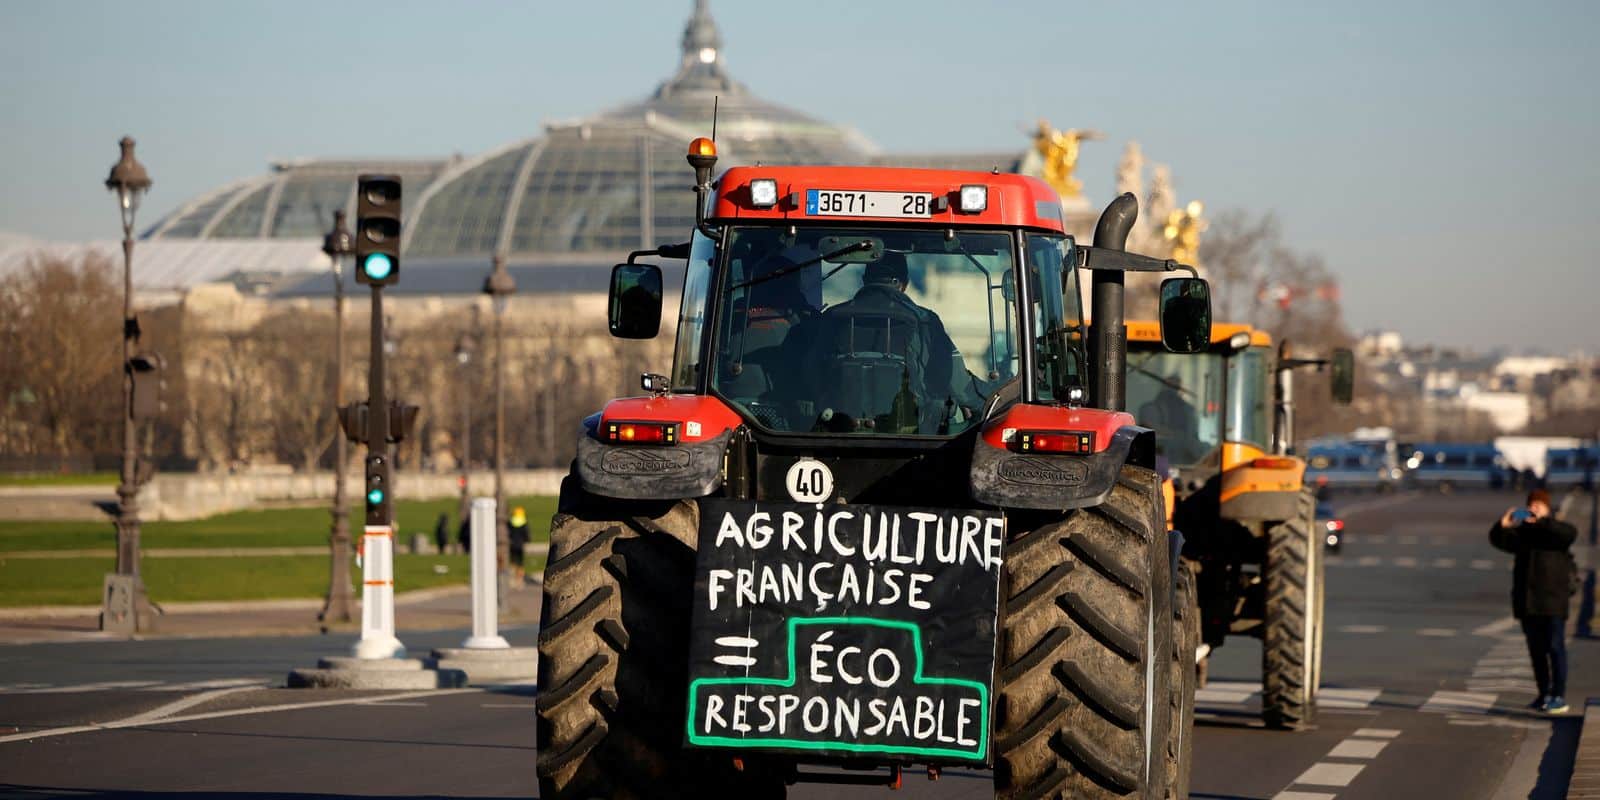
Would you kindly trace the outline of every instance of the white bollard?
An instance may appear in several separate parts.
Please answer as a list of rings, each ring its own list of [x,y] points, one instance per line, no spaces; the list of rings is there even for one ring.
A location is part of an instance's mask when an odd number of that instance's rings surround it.
[[[494,498],[475,498],[472,503],[471,516],[471,575],[472,597],[472,633],[463,644],[464,649],[508,649],[510,644],[497,633],[498,609],[497,584],[498,580],[496,532],[495,528],[496,504]]]
[[[363,659],[404,658],[406,650],[394,634],[394,574],[393,570],[394,536],[392,527],[368,525],[365,529],[362,541],[361,569],[363,581],[361,638],[353,648],[355,657]]]

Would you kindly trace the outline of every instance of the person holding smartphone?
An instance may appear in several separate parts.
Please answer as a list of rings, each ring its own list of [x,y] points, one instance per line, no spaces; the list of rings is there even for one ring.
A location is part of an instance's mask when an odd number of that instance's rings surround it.
[[[1514,555],[1512,598],[1513,615],[1520,621],[1532,660],[1539,696],[1529,707],[1550,714],[1559,714],[1570,710],[1564,698],[1567,668],[1564,630],[1574,574],[1570,548],[1576,538],[1576,528],[1552,516],[1549,493],[1541,488],[1529,492],[1525,506],[1508,509],[1490,531],[1490,542],[1494,547]]]

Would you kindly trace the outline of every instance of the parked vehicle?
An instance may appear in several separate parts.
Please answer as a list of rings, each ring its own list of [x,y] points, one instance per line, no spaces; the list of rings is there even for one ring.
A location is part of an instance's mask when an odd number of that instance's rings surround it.
[[[1594,489],[1600,477],[1600,446],[1591,445],[1587,447],[1554,449],[1548,450],[1546,454],[1544,482],[1546,487],[1580,487],[1590,490]]]
[[[1387,491],[1394,489],[1399,468],[1390,463],[1391,454],[1370,444],[1343,443],[1316,444],[1307,449],[1307,481],[1336,490]]]

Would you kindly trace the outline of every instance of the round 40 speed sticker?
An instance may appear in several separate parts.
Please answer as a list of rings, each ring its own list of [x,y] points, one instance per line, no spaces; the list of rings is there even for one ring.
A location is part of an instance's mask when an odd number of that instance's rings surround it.
[[[794,463],[787,472],[785,479],[785,486],[792,499],[799,503],[822,503],[832,496],[834,489],[834,478],[828,466],[822,462],[812,458],[802,458]]]

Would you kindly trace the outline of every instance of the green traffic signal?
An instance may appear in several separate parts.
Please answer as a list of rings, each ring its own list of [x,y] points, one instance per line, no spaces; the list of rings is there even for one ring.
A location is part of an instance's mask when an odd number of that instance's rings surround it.
[[[368,279],[375,282],[385,281],[393,271],[393,261],[389,256],[383,253],[372,253],[367,255],[362,264],[362,271]]]
[[[384,493],[382,489],[374,488],[367,493],[367,501],[369,505],[379,505],[383,503],[384,499]]]

